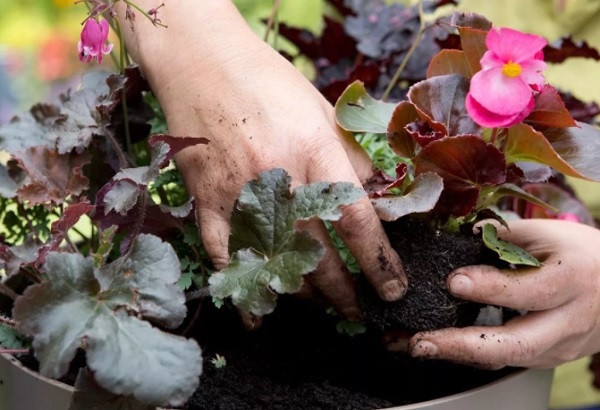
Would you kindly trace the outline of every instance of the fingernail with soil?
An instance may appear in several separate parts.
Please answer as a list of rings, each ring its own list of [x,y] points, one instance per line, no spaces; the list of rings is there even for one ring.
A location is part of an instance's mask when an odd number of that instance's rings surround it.
[[[399,352],[408,353],[409,349],[409,346],[410,338],[401,338],[401,337],[391,341],[386,344],[386,348],[388,351],[395,352]]]
[[[410,354],[414,357],[418,357],[429,358],[435,356],[437,353],[438,349],[436,345],[430,342],[425,340],[421,340],[415,345]]]
[[[381,298],[388,302],[395,301],[401,298],[404,294],[406,289],[403,283],[399,280],[392,280],[382,285],[379,291]]]
[[[449,289],[452,294],[462,296],[466,296],[471,294],[473,288],[473,284],[472,280],[468,277],[462,274],[457,274],[451,278],[449,285]]]

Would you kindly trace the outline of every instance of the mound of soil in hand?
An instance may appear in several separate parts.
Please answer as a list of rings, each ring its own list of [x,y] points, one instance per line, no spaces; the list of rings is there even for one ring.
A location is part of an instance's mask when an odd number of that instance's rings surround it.
[[[226,309],[217,310],[208,300],[203,303],[201,320],[195,331],[204,353],[204,370],[199,388],[184,409],[373,409],[424,401],[464,391],[504,376],[511,371],[490,372],[442,362],[412,359],[405,355],[386,351],[382,344],[382,336],[378,331],[352,337],[338,334],[334,328],[339,318],[325,314],[322,307],[316,307],[309,303],[288,298],[281,298],[276,311],[265,318],[262,327],[252,332],[244,331],[236,314]],[[223,355],[228,363],[218,370],[210,361],[217,354]]]
[[[454,269],[465,266],[484,264],[506,267],[504,263],[498,259],[497,255],[486,247],[479,236],[472,235],[471,231],[452,234],[442,231],[436,231],[426,222],[410,217],[404,217],[394,222],[383,224],[391,243],[402,259],[408,278],[408,289],[404,298],[396,302],[385,302],[379,298],[366,279],[360,280],[357,289],[359,301],[367,320],[383,330],[407,329],[408,333],[457,326],[465,326],[473,324],[482,305],[461,300],[451,296],[446,287],[446,279]]]

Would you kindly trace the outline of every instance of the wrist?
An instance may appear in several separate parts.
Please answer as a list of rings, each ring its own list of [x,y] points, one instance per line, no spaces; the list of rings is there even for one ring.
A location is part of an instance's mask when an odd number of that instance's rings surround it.
[[[122,1],[117,2],[115,8],[127,47],[134,60],[138,63],[155,92],[159,95],[179,87],[177,79],[192,79],[209,84],[214,82],[213,76],[218,74],[223,68],[233,65],[244,56],[258,51],[266,46],[251,30],[230,0],[170,0],[160,11],[160,19],[168,28],[156,26],[138,11],[134,9],[136,16],[133,31],[125,17],[126,4]],[[136,4],[145,11],[160,5],[160,0],[135,0]]]

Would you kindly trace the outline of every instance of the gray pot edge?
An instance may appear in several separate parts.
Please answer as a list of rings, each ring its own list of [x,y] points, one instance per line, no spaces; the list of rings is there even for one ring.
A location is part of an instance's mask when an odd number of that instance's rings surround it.
[[[410,410],[419,409],[442,410],[477,410],[485,408],[487,410],[547,410],[553,376],[553,369],[529,369],[519,371],[483,386],[460,393],[433,400],[405,406],[394,407],[390,410]],[[74,390],[72,386],[47,378],[23,366],[19,360],[8,354],[1,354],[0,359],[0,410],[67,410]]]

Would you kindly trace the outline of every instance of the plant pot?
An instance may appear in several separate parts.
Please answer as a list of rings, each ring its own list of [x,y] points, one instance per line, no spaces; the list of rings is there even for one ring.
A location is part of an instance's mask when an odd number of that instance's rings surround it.
[[[27,368],[17,359],[11,355],[3,353],[0,357],[0,410],[64,410],[68,409],[71,397],[75,388],[66,384],[44,377],[37,373]]]
[[[430,401],[393,408],[398,410],[426,409],[443,410],[468,409],[505,410],[503,409],[528,410],[547,409],[553,374],[553,370],[543,370],[532,369],[519,371],[486,385],[461,393]],[[74,389],[70,386],[44,377],[26,368],[15,358],[10,355],[0,355],[0,410],[67,410]]]

